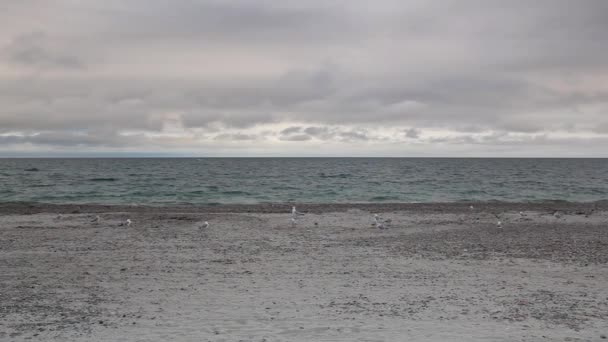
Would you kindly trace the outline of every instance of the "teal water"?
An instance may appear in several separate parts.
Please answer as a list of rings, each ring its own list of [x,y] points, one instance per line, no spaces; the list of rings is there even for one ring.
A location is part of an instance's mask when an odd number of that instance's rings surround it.
[[[106,159],[0,159],[0,202],[25,201],[56,203],[162,204],[192,203],[196,204],[223,203],[297,202],[329,203],[352,202],[438,202],[499,200],[508,201],[530,201],[549,200],[590,201],[608,199],[608,159],[495,159],[421,158],[161,158]]]

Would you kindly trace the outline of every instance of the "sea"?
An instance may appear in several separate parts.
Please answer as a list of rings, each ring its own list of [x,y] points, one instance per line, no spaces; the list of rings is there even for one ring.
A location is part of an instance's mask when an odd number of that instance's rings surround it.
[[[170,204],[216,204],[299,203],[440,202],[485,201],[529,202],[549,200],[560,200],[584,202],[608,199],[608,159],[517,159],[465,158],[114,158],[72,158],[62,159],[44,158],[36,159],[0,159],[0,202],[84,203],[165,205]]]

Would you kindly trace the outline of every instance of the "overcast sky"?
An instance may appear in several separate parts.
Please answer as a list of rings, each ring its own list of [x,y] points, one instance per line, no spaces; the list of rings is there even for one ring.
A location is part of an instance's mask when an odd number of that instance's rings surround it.
[[[1,0],[0,5],[0,156],[45,155],[151,154],[185,156],[552,156],[608,157],[608,0],[380,0],[308,1],[266,0],[115,0],[93,1],[61,0]]]

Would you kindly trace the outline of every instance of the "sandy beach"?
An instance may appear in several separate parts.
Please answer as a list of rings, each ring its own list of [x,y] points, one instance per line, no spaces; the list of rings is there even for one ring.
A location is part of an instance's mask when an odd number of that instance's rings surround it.
[[[608,201],[591,203],[545,202],[541,203],[363,204],[297,205],[304,214],[293,228],[288,204],[161,207],[82,205],[0,204],[0,341],[560,341],[603,341],[608,333]],[[372,226],[374,212],[391,221],[383,231]],[[129,227],[120,224],[128,217],[134,222]],[[209,221],[209,228],[199,229],[202,221]]]

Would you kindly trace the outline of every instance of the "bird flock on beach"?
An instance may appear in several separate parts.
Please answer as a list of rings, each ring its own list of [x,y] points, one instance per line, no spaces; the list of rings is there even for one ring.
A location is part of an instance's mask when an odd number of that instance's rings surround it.
[[[388,229],[392,223],[392,219],[385,219],[375,212],[371,218],[371,226],[381,230]],[[301,217],[306,215],[306,214],[297,210],[296,206],[292,206],[291,211],[290,222],[292,227],[297,227]],[[134,222],[129,218],[124,219],[126,220],[118,222],[118,226],[123,227],[130,227]],[[500,215],[494,212],[496,219],[496,228],[503,229],[503,220],[501,220]],[[211,224],[207,221],[202,221],[197,224],[198,228],[202,230],[208,229]],[[90,222],[95,225],[102,223],[102,218],[100,215],[96,215],[90,219]],[[557,219],[561,219],[563,215],[561,211],[554,211],[552,216]],[[519,219],[526,220],[527,214],[521,210],[519,213]],[[476,208],[472,205],[469,205],[469,210],[471,214],[475,213]],[[61,220],[65,218],[60,214],[55,217],[56,220]],[[319,222],[314,222],[314,226],[318,226]]]

